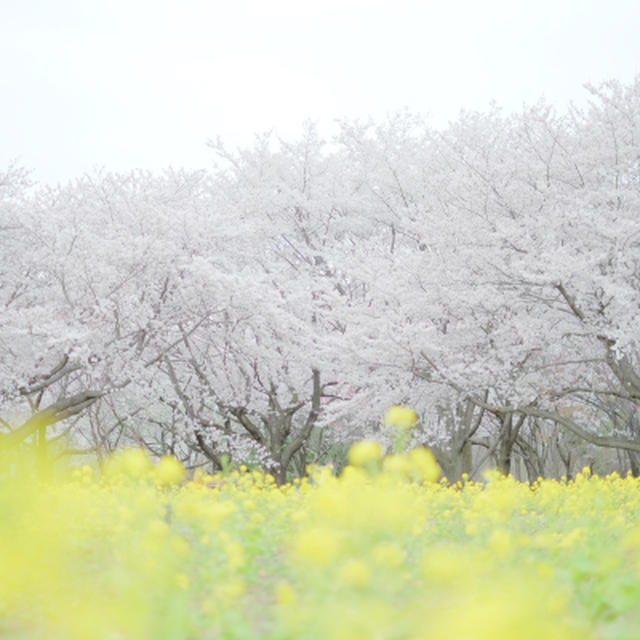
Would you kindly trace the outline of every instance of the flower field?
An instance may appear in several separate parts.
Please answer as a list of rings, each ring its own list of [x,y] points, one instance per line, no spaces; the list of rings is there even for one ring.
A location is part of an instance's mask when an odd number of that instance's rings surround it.
[[[218,476],[197,476],[188,482],[178,461],[164,457],[154,466],[141,450],[127,450],[112,458],[100,476],[88,466],[61,474],[46,483],[34,477],[26,461],[4,461],[0,470],[0,637],[92,640],[259,638],[276,639],[387,639],[570,640],[574,638],[640,638],[640,482],[634,478],[590,476],[586,471],[567,483],[544,479],[532,485],[488,473],[485,482],[449,486],[437,481],[437,465],[428,451],[420,449],[382,459],[373,443],[359,443],[350,451],[350,464],[338,478],[328,469],[312,469],[310,477],[278,488],[270,476],[243,468]]]

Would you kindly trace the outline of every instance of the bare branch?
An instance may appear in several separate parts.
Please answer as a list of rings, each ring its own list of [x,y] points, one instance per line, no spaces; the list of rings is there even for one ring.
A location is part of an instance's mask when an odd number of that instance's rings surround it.
[[[184,330],[180,337],[161,351],[162,352],[143,365],[147,368],[155,364],[162,359],[176,346],[197,330],[206,320],[210,318],[213,312],[207,312],[201,319],[197,321],[195,325],[185,332]]]
[[[40,392],[44,390],[51,385],[73,372],[82,368],[82,365],[76,363],[69,365],[69,357],[66,353],[57,365],[49,372],[35,379],[42,380],[37,384],[34,379],[34,383],[27,387],[20,388],[20,393],[25,396]]]
[[[196,432],[195,436],[201,451],[202,451],[207,458],[214,464],[215,468],[219,471],[223,471],[223,465],[221,459],[212,447],[206,443],[201,433]]]
[[[29,437],[39,429],[50,426],[79,413],[91,405],[98,399],[103,396],[103,392],[97,391],[86,391],[65,399],[59,400],[48,407],[38,412],[30,418],[22,425],[10,433],[0,435],[0,447],[10,448],[19,444]]]
[[[231,415],[232,414],[251,436],[257,442],[264,446],[265,444],[263,435],[248,417],[246,409],[243,407],[237,407],[230,410]]]
[[[281,462],[282,468],[286,470],[294,454],[301,448],[308,438],[320,414],[320,402],[321,396],[320,373],[318,369],[312,369],[312,385],[313,383],[311,408],[307,417],[304,425],[297,435],[292,439],[286,447],[282,455]]]
[[[586,320],[585,319],[584,315],[577,305],[573,297],[571,297],[561,282],[557,284],[556,283],[555,287],[560,293],[567,303],[573,313],[582,321]]]
[[[640,441],[630,440],[622,438],[606,436],[598,436],[586,430],[568,417],[562,416],[556,413],[532,409],[523,408],[515,411],[531,416],[552,421],[563,426],[573,433],[594,445],[609,448],[614,448],[640,452]]]

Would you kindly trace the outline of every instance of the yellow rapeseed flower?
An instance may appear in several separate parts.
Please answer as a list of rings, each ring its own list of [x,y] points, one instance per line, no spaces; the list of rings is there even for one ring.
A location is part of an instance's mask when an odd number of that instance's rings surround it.
[[[289,583],[285,581],[280,581],[275,588],[276,601],[278,605],[285,606],[289,606],[295,603],[296,599],[296,595],[295,592]]]
[[[130,479],[139,479],[148,475],[152,471],[153,466],[149,457],[145,450],[141,448],[130,448],[117,452],[108,459],[105,469],[105,476],[111,480]]]
[[[489,538],[489,546],[491,550],[501,555],[506,555],[511,549],[513,545],[513,539],[511,534],[504,529],[494,529]]]
[[[400,405],[393,405],[387,409],[384,418],[384,425],[389,428],[410,429],[414,428],[417,424],[418,418],[417,414],[414,409],[408,406]]]
[[[181,462],[172,456],[167,455],[161,457],[154,470],[154,477],[157,485],[165,487],[181,483],[185,474],[185,470]]]
[[[405,557],[405,553],[401,547],[394,543],[382,543],[373,548],[373,558],[375,563],[379,566],[386,568],[394,569],[399,567],[404,563]]]
[[[369,583],[371,576],[371,572],[368,566],[363,561],[353,558],[348,560],[340,568],[338,575],[339,581],[344,585],[356,588],[363,588]]]
[[[385,457],[383,461],[383,468],[386,473],[399,477],[405,477],[409,475],[411,471],[411,466],[406,456],[397,454],[392,454]]]
[[[183,574],[177,574],[175,577],[175,583],[178,588],[182,590],[186,590],[189,586],[189,580],[187,576]]]
[[[301,563],[320,566],[329,564],[335,560],[339,553],[339,541],[338,536],[334,530],[330,528],[309,528],[298,533],[293,542],[293,550],[296,557]]]
[[[407,458],[413,472],[421,480],[425,482],[436,482],[439,478],[441,474],[440,468],[432,451],[424,447],[418,447],[413,449],[407,454]]]
[[[246,592],[246,584],[239,578],[230,578],[229,580],[218,585],[215,590],[215,594],[224,604],[228,604],[241,597]]]
[[[351,465],[363,467],[372,462],[378,461],[382,456],[382,451],[379,443],[371,440],[365,440],[354,443],[349,450],[348,455],[348,460]]]

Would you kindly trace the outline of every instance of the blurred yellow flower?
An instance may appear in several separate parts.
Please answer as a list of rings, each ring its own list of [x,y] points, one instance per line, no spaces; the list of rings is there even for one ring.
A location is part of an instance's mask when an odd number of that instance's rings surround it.
[[[293,547],[294,553],[298,560],[304,563],[312,565],[325,565],[335,560],[339,552],[339,541],[335,530],[328,528],[313,528],[300,531],[294,540]]]
[[[441,474],[440,468],[432,451],[424,447],[418,447],[413,449],[407,454],[407,458],[412,471],[424,482],[436,482],[439,478]]]
[[[513,539],[511,534],[507,531],[503,529],[494,529],[489,538],[489,546],[491,550],[499,554],[504,555],[510,551],[513,545]]]
[[[156,483],[160,486],[168,486],[181,483],[185,474],[185,470],[183,466],[175,457],[168,455],[161,457],[154,470],[154,476]]]
[[[109,458],[105,467],[105,476],[112,480],[125,479],[138,479],[147,476],[153,468],[150,458],[144,449],[140,448],[128,448],[116,453]]]
[[[384,471],[395,476],[403,477],[408,475],[411,471],[411,466],[406,456],[397,454],[393,454],[386,456],[383,462],[383,467]]]
[[[410,429],[414,428],[417,424],[418,418],[417,414],[414,409],[408,406],[400,405],[393,405],[387,409],[384,418],[384,426],[389,428]]]
[[[276,600],[277,604],[284,606],[289,606],[295,603],[296,595],[293,589],[289,583],[285,581],[281,581],[276,585],[275,590]]]
[[[361,588],[365,586],[369,583],[371,576],[371,572],[368,566],[363,561],[356,559],[349,559],[340,569],[338,575],[339,581],[344,585],[356,588]]]
[[[381,567],[390,568],[398,568],[404,563],[405,557],[405,553],[401,547],[394,543],[381,543],[373,549],[373,558],[375,563]]]
[[[215,590],[215,594],[224,604],[229,603],[241,597],[246,592],[246,585],[240,578],[232,578],[227,581],[217,586]]]
[[[175,583],[178,588],[182,590],[186,590],[189,586],[189,580],[187,576],[183,574],[178,574],[175,578]]]
[[[355,443],[349,450],[348,455],[348,460],[351,465],[358,466],[364,466],[372,462],[378,461],[382,456],[382,451],[379,443],[371,440],[364,440]]]

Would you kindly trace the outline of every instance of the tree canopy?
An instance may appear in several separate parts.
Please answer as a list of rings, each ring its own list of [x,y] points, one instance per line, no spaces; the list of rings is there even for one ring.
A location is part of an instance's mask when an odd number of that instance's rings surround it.
[[[57,188],[29,184],[28,172],[13,166],[0,175],[0,399],[4,411],[0,445],[16,445],[39,433],[43,443],[69,433],[76,448],[105,452],[126,442],[140,443],[156,453],[172,452],[195,465],[205,460],[220,470],[228,459],[267,466],[281,480],[355,437],[378,434],[384,409],[396,403],[413,406],[421,419],[415,437],[435,447],[452,476],[470,470],[469,450],[474,443],[508,472],[517,454],[533,477],[544,472],[548,455],[558,455],[570,471],[575,441],[626,452],[631,467],[640,473],[640,216],[640,76],[629,86],[613,81],[589,87],[589,107],[560,113],[542,101],[515,114],[467,112],[442,131],[410,112],[399,112],[383,122],[344,121],[335,139],[325,142],[311,122],[293,143],[262,135],[252,148],[233,151],[212,144],[215,166],[209,171],[91,175]]]

